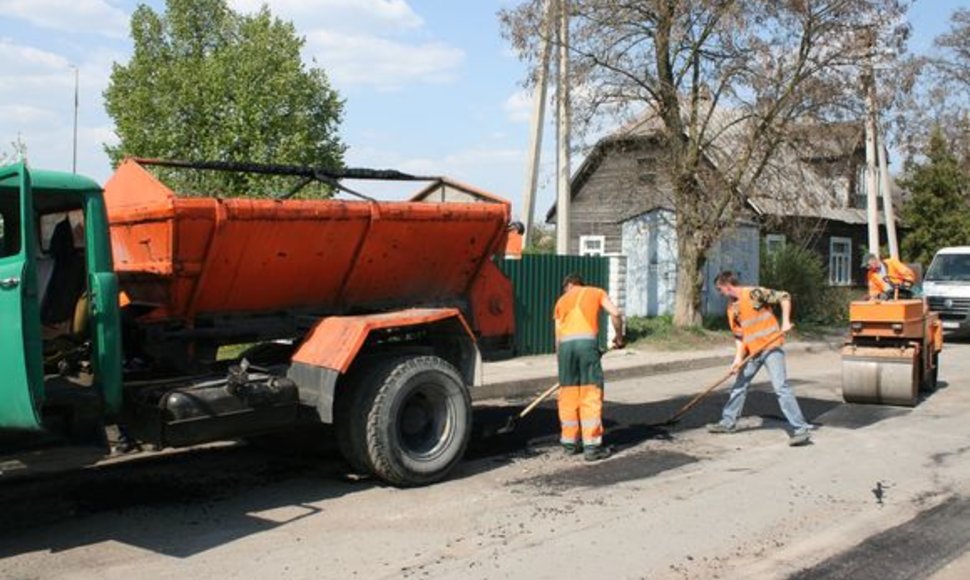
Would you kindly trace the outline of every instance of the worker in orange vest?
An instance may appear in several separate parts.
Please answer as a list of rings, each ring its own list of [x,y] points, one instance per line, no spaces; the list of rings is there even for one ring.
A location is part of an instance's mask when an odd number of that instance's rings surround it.
[[[563,294],[557,302],[554,311],[559,380],[558,411],[561,424],[561,443],[566,453],[571,455],[582,452],[586,461],[595,461],[609,457],[612,451],[603,444],[602,410],[604,380],[598,343],[599,315],[601,308],[609,314],[615,331],[614,346],[621,349],[624,344],[622,314],[603,289],[585,285],[579,274],[569,274],[563,281]]]
[[[741,287],[736,273],[725,270],[716,277],[715,284],[719,292],[730,300],[727,309],[728,322],[735,337],[736,350],[731,369],[737,376],[719,422],[708,425],[708,432],[720,434],[735,432],[737,421],[742,411],[749,385],[762,366],[767,369],[782,412],[791,426],[789,445],[794,446],[804,445],[810,442],[810,426],[805,419],[787,380],[785,358],[783,348],[783,335],[793,327],[790,320],[791,302],[789,293],[760,287]],[[781,306],[782,320],[780,324],[772,309],[775,304]],[[743,364],[744,359],[750,355],[754,355]]]
[[[899,260],[891,257],[881,260],[876,254],[868,254],[865,259],[864,266],[867,270],[868,298],[873,299],[890,300],[896,298],[912,298],[912,288],[916,281],[916,277],[913,271]]]

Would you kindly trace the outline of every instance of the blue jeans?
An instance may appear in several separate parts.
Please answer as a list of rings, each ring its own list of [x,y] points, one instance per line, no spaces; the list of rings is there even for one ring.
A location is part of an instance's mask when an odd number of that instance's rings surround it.
[[[773,348],[754,357],[742,367],[730,392],[729,398],[723,410],[721,424],[728,427],[733,427],[736,423],[743,408],[749,386],[763,365],[767,369],[782,412],[795,433],[803,432],[811,428],[803,416],[797,401],[787,381],[784,351],[780,348]]]

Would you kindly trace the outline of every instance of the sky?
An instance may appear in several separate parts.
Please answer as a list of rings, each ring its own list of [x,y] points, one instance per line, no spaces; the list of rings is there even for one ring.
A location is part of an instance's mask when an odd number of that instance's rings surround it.
[[[517,216],[521,203],[528,146],[531,96],[520,86],[527,72],[500,33],[497,11],[520,0],[266,0],[273,14],[293,22],[305,40],[304,59],[308,65],[321,66],[346,102],[341,134],[347,149],[345,164],[356,167],[391,168],[422,175],[448,175],[511,200]],[[133,0],[0,0],[0,151],[10,152],[13,140],[24,142],[31,167],[70,171],[73,163],[74,91],[76,74],[79,91],[76,170],[103,183],[113,171],[102,145],[116,142],[112,121],[104,111],[101,96],[109,81],[112,63],[126,63],[133,47],[128,34],[130,14],[139,3]],[[918,0],[909,12],[913,32],[909,48],[916,53],[930,49],[934,37],[946,31],[950,14],[958,7],[970,7],[970,0]],[[539,222],[554,200],[554,133],[550,124],[545,129],[536,211]],[[264,0],[227,0],[232,8],[245,13],[257,9]],[[164,0],[144,1],[158,12],[164,10]],[[572,160],[574,171],[581,159]]]

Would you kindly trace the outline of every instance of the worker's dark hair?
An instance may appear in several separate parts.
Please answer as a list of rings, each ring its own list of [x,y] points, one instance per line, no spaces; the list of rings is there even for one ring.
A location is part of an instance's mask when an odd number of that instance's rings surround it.
[[[722,285],[739,286],[740,282],[737,274],[733,271],[729,270],[725,270],[718,274],[715,279],[715,285]]]
[[[562,285],[564,287],[569,284],[580,286],[584,286],[585,284],[583,279],[581,275],[575,272],[569,274],[564,277]]]

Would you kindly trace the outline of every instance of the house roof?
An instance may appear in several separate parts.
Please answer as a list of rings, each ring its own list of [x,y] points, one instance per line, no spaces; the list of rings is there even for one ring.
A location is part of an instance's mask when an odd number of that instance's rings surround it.
[[[845,186],[839,178],[827,177],[815,168],[812,161],[834,160],[854,155],[859,145],[860,123],[838,123],[822,125],[795,124],[794,139],[779,150],[751,190],[744,192],[747,203],[756,213],[764,215],[816,217],[851,223],[866,223],[865,210],[844,207],[839,200],[838,189]],[[737,151],[751,125],[738,111],[722,108],[715,108],[708,128],[712,135],[705,159],[724,174],[750,170],[738,165]],[[649,112],[598,142],[574,174],[571,183],[571,192],[574,197],[614,145],[625,143],[645,143],[658,138],[662,133],[662,122],[657,114]],[[547,221],[552,221],[557,213],[554,203],[546,215]]]
[[[446,187],[455,189],[469,195],[479,201],[491,203],[496,203],[509,204],[509,201],[501,197],[483,190],[447,177],[440,177],[428,185],[411,197],[410,201],[423,201],[435,193]]]

